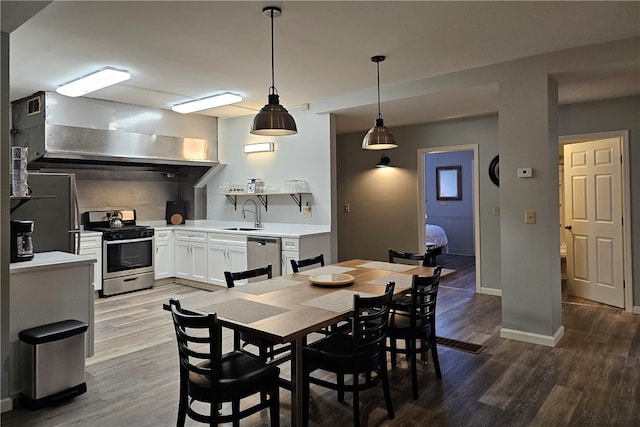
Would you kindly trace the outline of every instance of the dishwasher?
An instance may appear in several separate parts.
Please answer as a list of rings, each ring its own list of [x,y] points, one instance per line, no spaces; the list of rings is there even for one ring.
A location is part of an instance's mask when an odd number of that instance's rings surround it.
[[[247,236],[247,269],[253,269],[266,266],[271,263],[272,267],[272,273],[273,277],[281,276],[281,239],[278,237]],[[263,279],[257,278],[254,281]],[[249,279],[250,283],[253,280]]]

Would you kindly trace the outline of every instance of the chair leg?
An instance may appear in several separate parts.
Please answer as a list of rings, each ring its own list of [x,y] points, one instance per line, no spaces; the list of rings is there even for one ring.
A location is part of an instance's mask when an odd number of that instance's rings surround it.
[[[390,392],[390,388],[387,368],[386,361],[386,357],[383,357],[380,372],[382,383],[384,397],[387,408],[388,414],[389,419],[394,419],[394,412]]]
[[[437,377],[437,378],[441,379],[442,377],[437,349],[436,343],[435,340],[435,336],[434,336],[430,338],[431,347],[431,351],[434,367]]]
[[[277,380],[273,386],[270,393],[270,423],[271,427],[279,427],[280,423],[279,414],[279,384]]]
[[[234,330],[234,350],[241,350],[240,339],[239,332]]]
[[[408,350],[408,355],[410,358],[411,370],[412,390],[413,398],[414,400],[418,399],[418,395],[417,372],[417,350],[415,347],[415,340],[411,339],[413,340],[408,341],[409,346],[407,350]]]
[[[397,346],[396,341],[394,338],[390,338],[390,345],[391,365],[393,367],[395,367],[397,363]]]
[[[303,369],[303,388],[302,392],[303,410],[303,423],[304,427],[308,426],[309,422],[310,390],[310,372],[306,365]]]
[[[234,400],[232,403],[232,413],[234,417],[235,417],[239,414],[240,410],[240,404],[239,400]],[[233,427],[239,427],[240,425],[240,420],[239,418],[234,418],[232,423]]]
[[[183,378],[183,375],[181,373],[180,384],[180,392],[178,412],[178,416],[176,424],[177,427],[184,427],[186,419],[186,414],[188,402],[187,389],[186,378]]]
[[[354,372],[353,377],[353,409],[354,423],[354,427],[359,427],[360,425],[359,399],[359,374]]]

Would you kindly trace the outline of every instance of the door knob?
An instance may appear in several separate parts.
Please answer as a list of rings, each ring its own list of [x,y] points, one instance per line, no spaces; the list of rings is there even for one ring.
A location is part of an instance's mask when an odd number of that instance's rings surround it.
[[[567,230],[572,230],[572,226],[570,225],[566,225],[564,228]]]

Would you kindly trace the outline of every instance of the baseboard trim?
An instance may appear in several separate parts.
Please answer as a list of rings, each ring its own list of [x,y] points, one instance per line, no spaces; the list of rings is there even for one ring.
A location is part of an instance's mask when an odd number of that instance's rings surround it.
[[[633,306],[632,311],[635,314],[640,314],[640,306]]]
[[[502,291],[501,289],[489,288],[485,287],[481,287],[478,289],[478,293],[495,296],[497,296],[501,297],[502,295]]]
[[[0,412],[4,413],[13,410],[14,405],[13,403],[13,399],[9,397],[1,399],[0,402]]]
[[[504,328],[501,328],[500,335],[503,338],[516,340],[544,346],[553,347],[557,345],[564,334],[564,326],[560,326],[555,333],[551,336],[516,330]]]

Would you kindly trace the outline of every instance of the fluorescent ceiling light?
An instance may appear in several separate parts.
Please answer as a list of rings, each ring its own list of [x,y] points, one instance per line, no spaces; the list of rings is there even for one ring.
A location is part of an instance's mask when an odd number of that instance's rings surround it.
[[[264,143],[245,144],[243,147],[245,155],[246,154],[250,153],[263,152],[270,152],[274,151],[274,143],[272,142],[262,142]]]
[[[203,110],[231,104],[237,103],[243,100],[242,96],[230,93],[225,93],[217,95],[172,106],[172,110],[183,114]]]
[[[125,71],[108,68],[104,69],[66,84],[59,87],[55,90],[60,94],[71,97],[77,97],[127,80],[131,78],[131,74]]]

